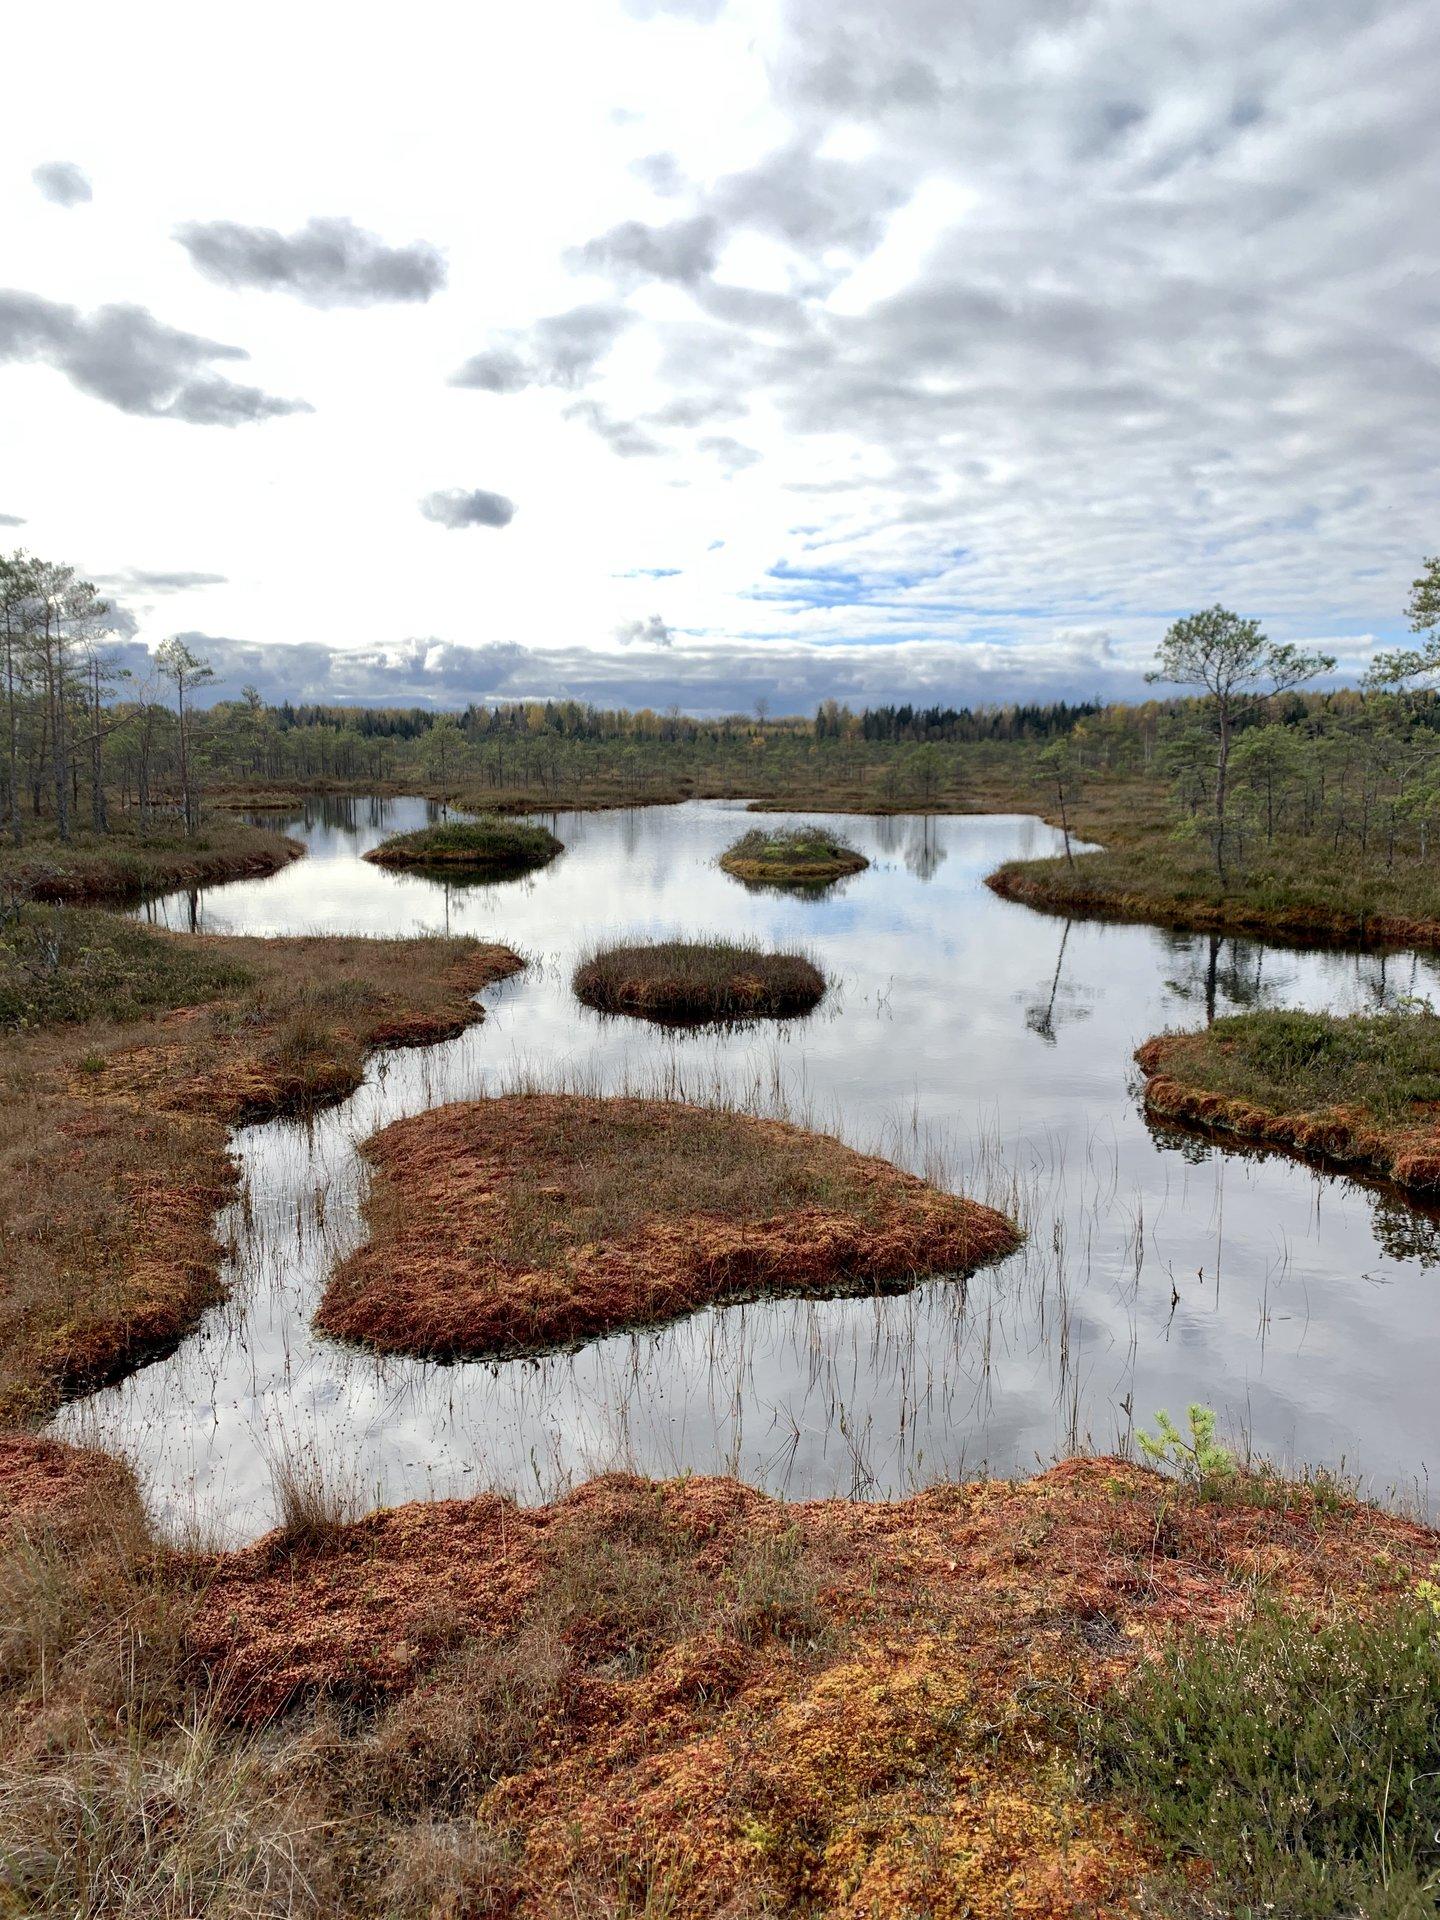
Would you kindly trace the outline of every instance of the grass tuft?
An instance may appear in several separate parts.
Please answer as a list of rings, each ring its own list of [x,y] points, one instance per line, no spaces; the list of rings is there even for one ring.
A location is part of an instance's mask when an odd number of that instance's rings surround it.
[[[810,1011],[825,994],[824,974],[806,954],[798,951],[767,952],[755,942],[669,940],[596,949],[583,959],[573,975],[573,990],[583,1002],[606,1013],[629,1014],[661,1021],[692,1022],[795,1015]]]

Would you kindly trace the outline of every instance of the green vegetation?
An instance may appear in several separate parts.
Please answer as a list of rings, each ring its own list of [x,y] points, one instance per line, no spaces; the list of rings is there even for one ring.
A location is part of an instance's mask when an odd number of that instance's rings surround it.
[[[1350,1108],[1377,1122],[1412,1124],[1440,1101],[1440,1017],[1427,1005],[1379,1014],[1342,1016],[1299,1010],[1258,1010],[1219,1019],[1201,1032],[1167,1036],[1175,1045],[1165,1050],[1165,1071],[1174,1073],[1183,1061],[1183,1077],[1222,1097],[1250,1102],[1280,1113]]]
[[[1187,1413],[1187,1433],[1182,1433],[1165,1410],[1157,1410],[1155,1417],[1157,1435],[1137,1429],[1136,1438],[1142,1454],[1158,1466],[1170,1468],[1179,1478],[1198,1487],[1232,1478],[1236,1470],[1234,1457],[1215,1440],[1217,1418],[1213,1410],[1193,1403]]]
[[[802,952],[768,952],[751,942],[669,940],[598,949],[583,959],[573,975],[573,990],[579,998],[600,1011],[682,1022],[789,1015],[807,1012],[824,996],[826,981],[820,969]]]
[[[249,973],[219,952],[100,911],[18,904],[0,910],[0,1030],[90,1021],[124,1022],[157,1012],[207,1002],[248,982]]]
[[[1089,1716],[1086,1732],[1106,1787],[1144,1811],[1177,1864],[1202,1859],[1211,1870],[1197,1883],[1176,1873],[1174,1911],[1311,1920],[1361,1913],[1375,1920],[1415,1920],[1435,1912],[1440,1895],[1440,1620],[1419,1600],[1364,1617],[1342,1616],[1319,1622],[1268,1609],[1227,1640],[1190,1634],[1145,1664],[1128,1691]]]
[[[752,829],[733,844],[720,858],[720,866],[733,876],[752,884],[788,886],[822,886],[868,867],[868,859],[827,828],[815,825],[775,830]]]
[[[1440,1184],[1440,1018],[1427,1004],[1376,1015],[1337,1016],[1303,1011],[1255,1011],[1218,1020],[1203,1030],[1158,1036],[1143,1044],[1136,1057],[1147,1077],[1146,1106],[1153,1115],[1233,1132],[1258,1144],[1299,1148],[1337,1162],[1365,1165],[1404,1185],[1430,1189]]]
[[[1354,1108],[1378,1122],[1412,1124],[1440,1102],[1440,1018],[1429,1006],[1421,1006],[1375,1015],[1341,1016],[1297,1010],[1261,1010],[1220,1019],[1203,1032],[1185,1036],[1186,1078],[1199,1078],[1207,1090],[1283,1112],[1314,1111],[1332,1107]]]
[[[563,850],[562,843],[543,826],[489,815],[475,821],[438,824],[387,839],[364,857],[378,865],[411,868],[449,868],[472,873],[520,872],[546,864]]]

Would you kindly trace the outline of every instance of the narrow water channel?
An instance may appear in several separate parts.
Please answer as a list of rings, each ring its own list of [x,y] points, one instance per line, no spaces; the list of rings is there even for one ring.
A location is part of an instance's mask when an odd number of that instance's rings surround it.
[[[144,910],[161,925],[250,934],[448,931],[507,942],[531,961],[525,973],[485,994],[486,1021],[451,1043],[376,1056],[358,1093],[308,1123],[273,1122],[237,1130],[244,1191],[221,1219],[230,1296],[172,1356],[62,1411],[53,1430],[126,1453],[159,1512],[238,1542],[272,1523],[271,1463],[282,1451],[310,1453],[367,1503],[494,1488],[540,1500],[599,1470],[729,1472],[790,1495],[892,1496],[945,1475],[1025,1472],[1077,1446],[1121,1447],[1156,1408],[1210,1403],[1233,1442],[1291,1463],[1346,1465],[1370,1491],[1424,1498],[1440,1435],[1440,1224],[1392,1195],[1277,1157],[1225,1152],[1145,1123],[1130,1055],[1149,1033],[1257,1003],[1363,1010],[1440,987],[1431,958],[1317,953],[1044,916],[992,896],[982,876],[1003,860],[1058,851],[1058,834],[1031,817],[851,819],[840,824],[874,864],[819,900],[748,891],[713,863],[752,818],[724,802],[557,817],[564,856],[531,878],[468,888],[385,872],[359,859],[379,838],[424,822],[425,802],[364,799],[318,802],[283,823],[310,855],[276,876],[163,899]],[[517,1084],[730,1092],[795,1114],[1020,1213],[1031,1235],[1022,1252],[966,1281],[934,1280],[899,1298],[731,1306],[536,1362],[446,1365],[369,1357],[315,1336],[309,1322],[331,1264],[360,1234],[358,1142],[394,1117]],[[688,931],[807,942],[835,980],[825,1004],[808,1019],[707,1037],[600,1018],[573,1000],[568,979],[577,953],[599,937]]]

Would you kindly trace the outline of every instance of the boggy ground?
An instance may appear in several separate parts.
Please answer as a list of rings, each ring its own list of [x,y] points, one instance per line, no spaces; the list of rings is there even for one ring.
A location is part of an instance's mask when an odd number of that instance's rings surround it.
[[[78,829],[70,841],[60,841],[50,822],[27,823],[25,837],[18,848],[7,836],[0,838],[0,892],[35,900],[79,902],[130,901],[145,895],[270,874],[304,853],[303,845],[277,832],[225,817],[207,821],[193,837],[172,820],[157,820],[143,829],[134,817],[115,813],[110,833],[100,834]]]
[[[42,1417],[61,1397],[113,1379],[174,1344],[221,1292],[214,1214],[235,1188],[227,1131],[235,1122],[304,1109],[354,1089],[371,1048],[443,1039],[482,1015],[470,996],[520,964],[507,950],[458,939],[220,939],[160,933],[101,912],[27,906],[8,916],[0,935],[0,1047],[0,1423]]]
[[[669,940],[600,948],[586,956],[576,969],[571,986],[579,999],[601,1011],[679,1023],[744,1020],[802,1014],[816,1006],[826,991],[825,975],[809,956],[799,951],[768,952],[754,942],[714,940],[697,941]]]
[[[1301,1011],[1260,1011],[1220,1019],[1204,1030],[1159,1035],[1143,1043],[1135,1057],[1146,1076],[1145,1103],[1150,1114],[1236,1135],[1258,1145],[1296,1149],[1342,1165],[1365,1167],[1405,1187],[1433,1193],[1440,1185],[1440,1016],[1423,1009],[1368,1016],[1339,1016]]]
[[[1440,1536],[1317,1487],[1241,1475],[1217,1495],[1114,1460],[1073,1461],[1027,1482],[941,1486],[897,1503],[779,1502],[730,1480],[600,1478],[550,1507],[522,1509],[496,1496],[402,1507],[347,1523],[310,1513],[239,1553],[181,1552],[154,1539],[114,1462],[33,1439],[0,1440],[0,1586],[7,1629],[0,1673],[0,1886],[18,1911],[215,1917],[317,1914],[543,1917],[841,1915],[879,1920],[1254,1912],[1166,1824],[1177,1768],[1144,1785],[1101,1763],[1092,1727],[1125,1728],[1131,1700],[1174,1650],[1242,1648],[1257,1609],[1283,1608],[1293,1648],[1403,1608],[1426,1661],[1434,1650],[1414,1599],[1440,1554]],[[1433,1725],[1395,1753],[1401,1786],[1361,1882],[1376,1896],[1302,1910],[1425,1913],[1380,1894],[1410,1838],[1402,1795],[1432,1760]],[[1321,1729],[1342,1769],[1361,1748],[1386,1784],[1387,1721],[1367,1692],[1356,1717]],[[1316,1832],[1337,1813],[1292,1776],[1281,1794]],[[1435,1668],[1410,1665],[1396,1694],[1421,1674],[1410,1716],[1434,1714]],[[1280,1728],[1293,1711],[1282,1660],[1263,1705]],[[1228,1754],[1241,1815],[1253,1819],[1246,1755]],[[1332,1702],[1350,1712],[1338,1670]],[[1194,1725],[1197,1763],[1211,1729]]]
[[[315,1319],[323,1331],[380,1349],[444,1357],[512,1355],[562,1347],[624,1327],[652,1324],[718,1301],[783,1293],[827,1294],[901,1288],[928,1274],[962,1272],[1014,1250],[1020,1235],[1001,1214],[938,1189],[830,1139],[775,1121],[674,1102],[523,1093],[438,1109],[390,1125],[365,1145],[375,1175],[366,1204],[371,1239],[336,1268]]]

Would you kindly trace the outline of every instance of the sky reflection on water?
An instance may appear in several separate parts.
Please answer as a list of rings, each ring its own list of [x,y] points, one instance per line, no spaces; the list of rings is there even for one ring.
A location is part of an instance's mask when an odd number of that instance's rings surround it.
[[[385,835],[424,822],[423,801],[317,802],[286,827],[307,840],[310,857],[269,878],[161,900],[144,910],[161,924],[231,933],[392,933],[437,928],[505,941],[531,960],[525,973],[485,994],[485,1022],[439,1048],[378,1055],[354,1099],[306,1124],[278,1122],[238,1130],[245,1191],[222,1219],[232,1295],[174,1355],[60,1413],[55,1430],[127,1451],[162,1510],[245,1539],[273,1518],[269,1463],[282,1450],[307,1450],[369,1502],[497,1486],[532,1499],[615,1464],[658,1473],[728,1471],[793,1495],[888,1495],[962,1471],[1024,1472],[1080,1443],[1114,1448],[1159,1407],[1213,1404],[1230,1436],[1286,1461],[1348,1465],[1374,1490],[1421,1488],[1437,1436],[1433,1383],[1440,1377],[1440,1231],[1428,1212],[1282,1157],[1227,1153],[1144,1121],[1131,1053],[1149,1033],[1252,1003],[1359,1009],[1436,987],[1430,959],[1323,953],[1048,917],[994,897],[981,882],[1000,861],[1058,849],[1058,834],[1029,817],[847,819],[842,828],[874,864],[818,899],[745,889],[713,861],[754,818],[723,802],[557,818],[564,855],[525,879],[462,887],[369,866],[358,855]],[[977,1196],[1020,1212],[1031,1234],[1022,1252],[966,1282],[932,1281],[896,1299],[737,1305],[537,1362],[447,1366],[370,1358],[313,1336],[308,1321],[331,1263],[359,1234],[357,1141],[399,1115],[516,1082],[745,1090],[924,1171],[941,1166]],[[599,938],[699,931],[809,943],[835,983],[814,1016],[730,1033],[684,1034],[591,1013],[568,990],[576,954]]]

